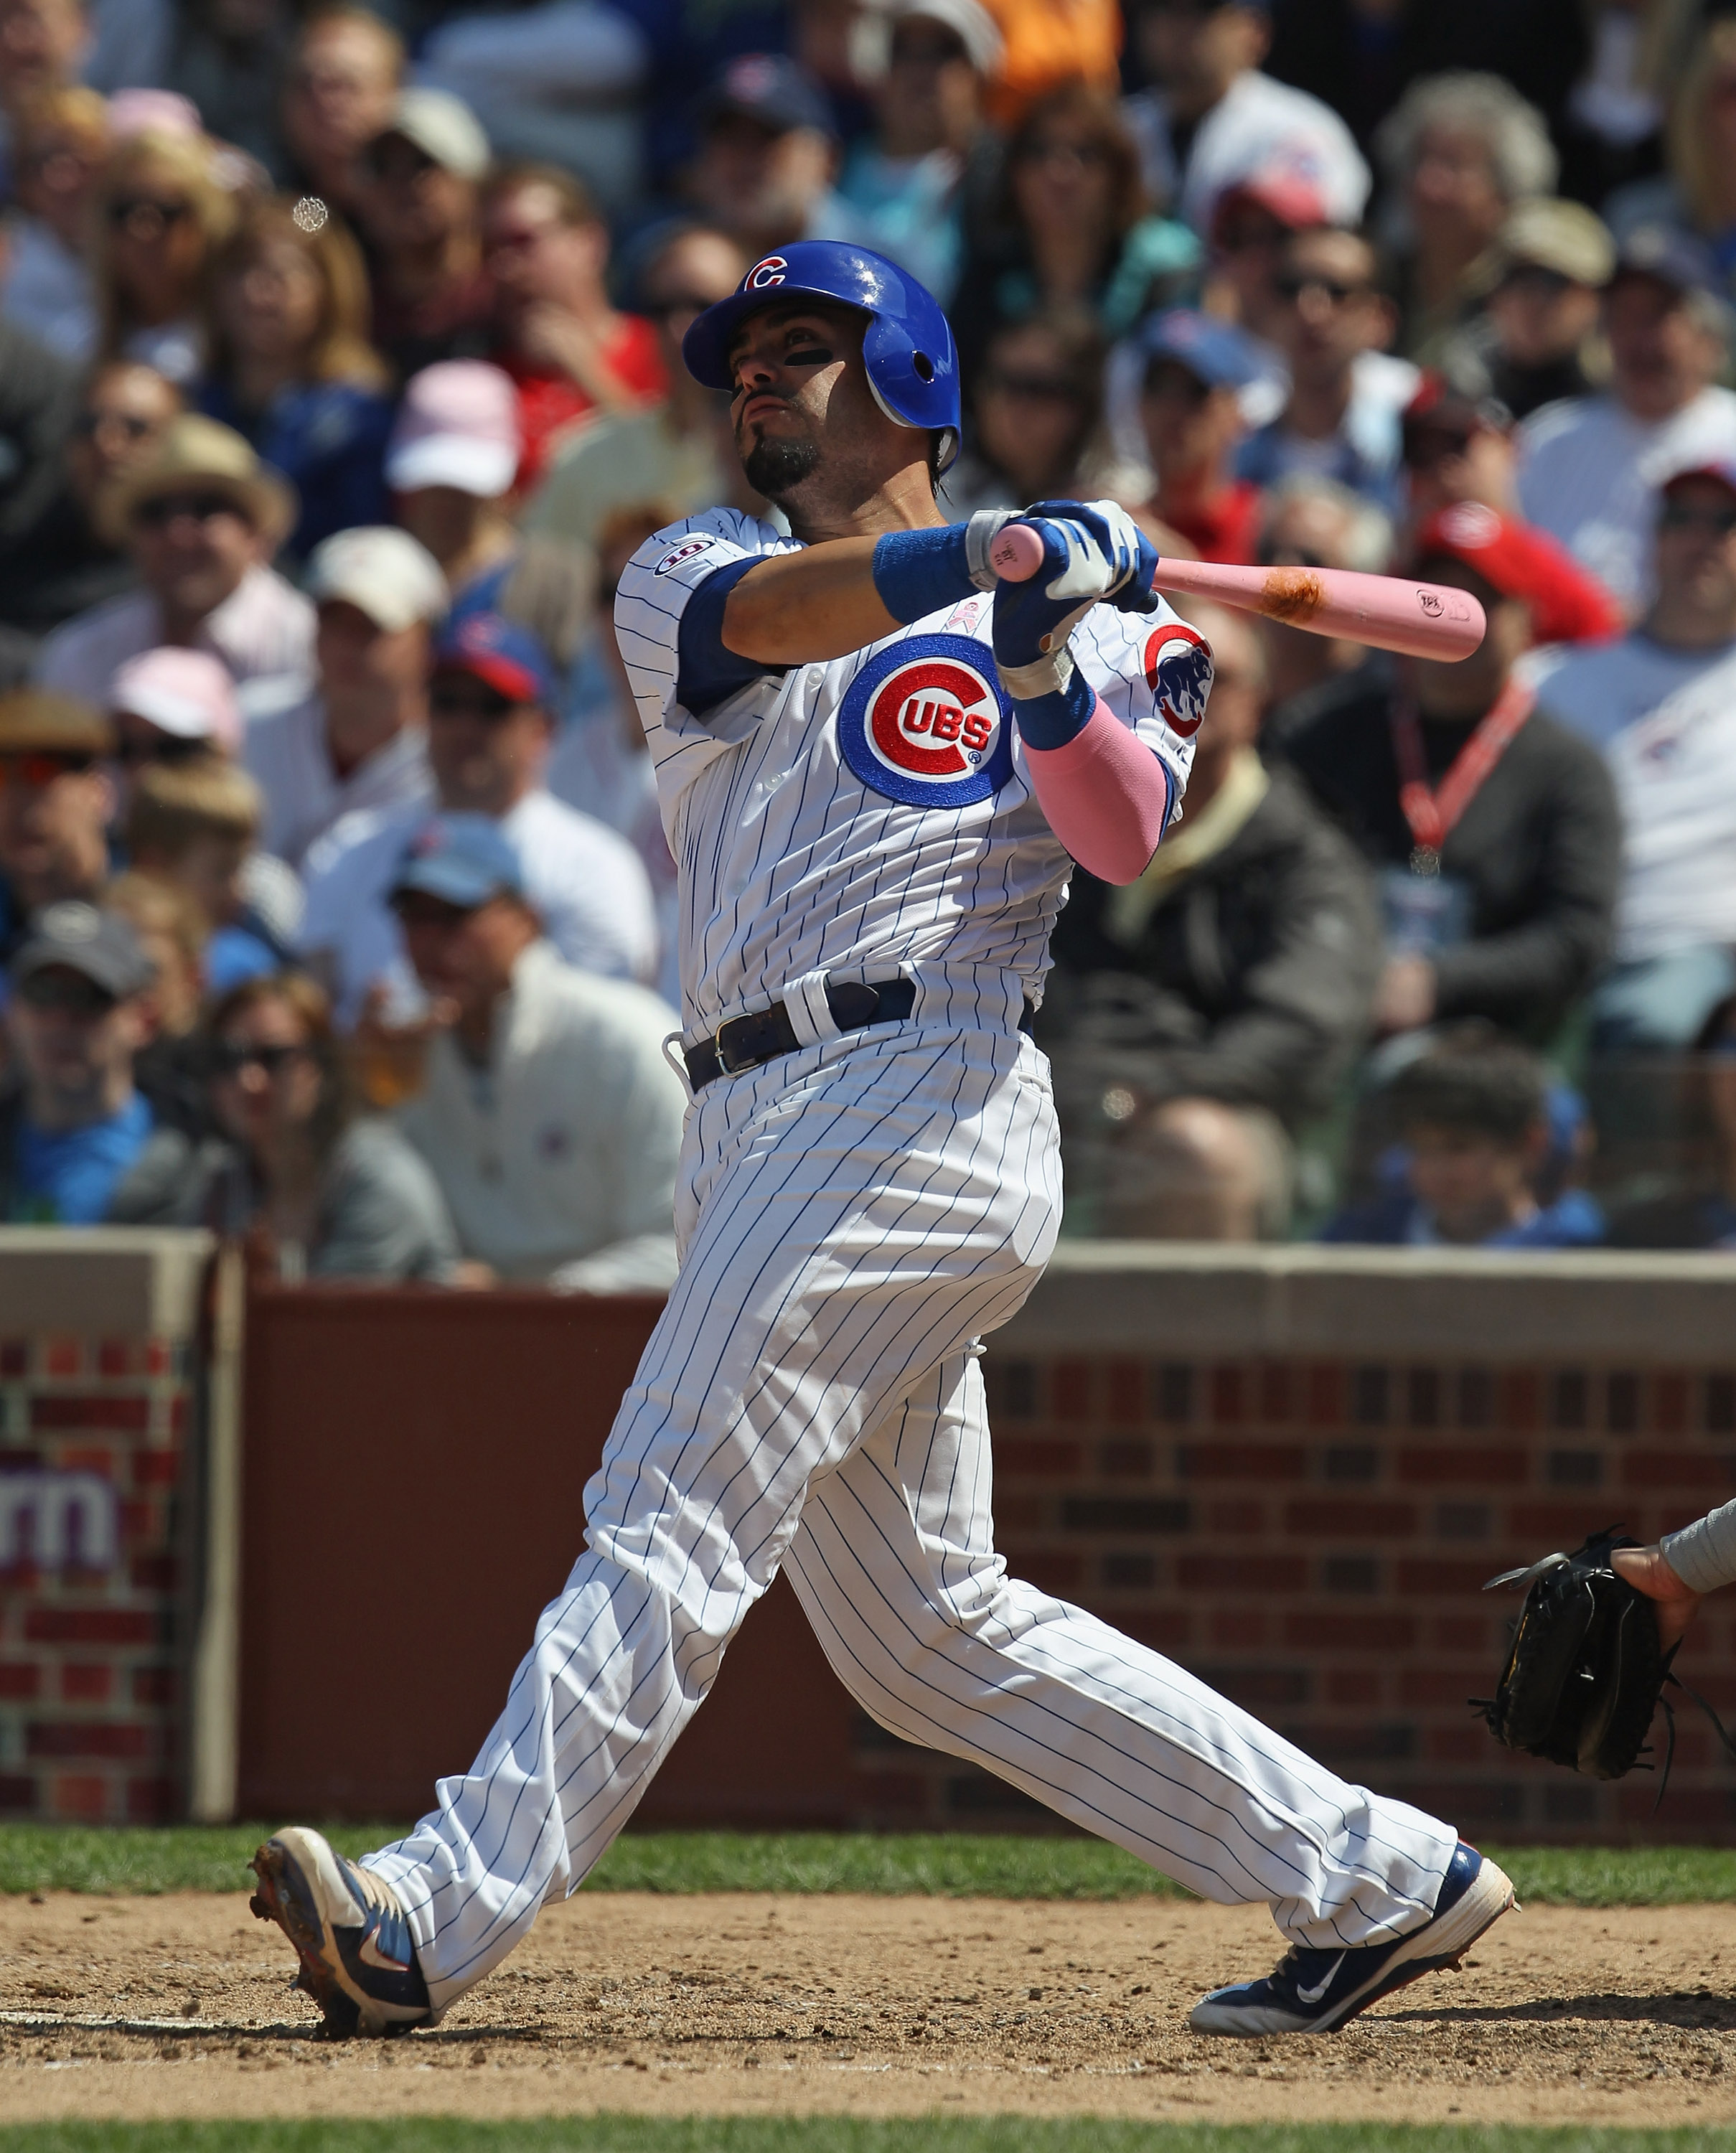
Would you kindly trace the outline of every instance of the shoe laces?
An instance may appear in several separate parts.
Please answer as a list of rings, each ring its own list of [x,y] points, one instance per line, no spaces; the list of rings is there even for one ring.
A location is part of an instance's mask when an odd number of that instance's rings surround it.
[[[344,1862],[344,1871],[353,1887],[360,1894],[370,1915],[376,1920],[382,1916],[403,1921],[406,1912],[393,1886],[376,1873],[347,1858]]]

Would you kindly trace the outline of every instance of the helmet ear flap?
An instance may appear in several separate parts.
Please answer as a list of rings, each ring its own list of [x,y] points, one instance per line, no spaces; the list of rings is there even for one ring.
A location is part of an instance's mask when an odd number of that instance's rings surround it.
[[[871,318],[863,340],[863,366],[871,391],[881,410],[899,425],[939,434],[939,469],[944,471],[958,454],[959,439],[956,427],[947,424],[946,405],[949,402],[945,377],[952,371],[947,353],[929,353],[916,344],[904,325],[878,314]]]

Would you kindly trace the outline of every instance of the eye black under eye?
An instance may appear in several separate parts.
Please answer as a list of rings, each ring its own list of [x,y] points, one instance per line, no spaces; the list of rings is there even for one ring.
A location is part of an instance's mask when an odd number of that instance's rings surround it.
[[[835,355],[831,349],[821,344],[814,344],[790,349],[786,352],[785,359],[787,364],[831,364]]]

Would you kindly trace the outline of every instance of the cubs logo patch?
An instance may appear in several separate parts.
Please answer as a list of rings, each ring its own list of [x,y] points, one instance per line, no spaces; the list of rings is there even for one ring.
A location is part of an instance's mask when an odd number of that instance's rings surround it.
[[[1011,712],[994,673],[992,658],[982,643],[940,633],[904,640],[875,655],[853,679],[839,708],[838,734],[844,761],[869,789],[907,804],[924,807],[959,807],[989,797],[1004,786],[1011,772]]]
[[[784,282],[788,272],[788,265],[785,257],[774,254],[761,260],[748,273],[741,288],[746,291],[756,291],[775,287]]]
[[[695,534],[669,551],[655,565],[653,573],[660,577],[669,573],[685,562],[706,552],[718,542],[715,537],[704,534]]]
[[[1153,631],[1146,645],[1143,661],[1147,683],[1154,698],[1158,712],[1173,731],[1184,739],[1193,737],[1204,717],[1213,675],[1211,648],[1202,634],[1182,622],[1170,622]]]

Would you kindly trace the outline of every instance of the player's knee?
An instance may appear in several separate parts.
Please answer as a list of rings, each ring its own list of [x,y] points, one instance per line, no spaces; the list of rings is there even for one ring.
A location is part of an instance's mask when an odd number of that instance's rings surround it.
[[[1200,1097],[1169,1099],[1140,1118],[1117,1143],[1104,1195],[1102,1229],[1115,1237],[1255,1241],[1281,1234],[1291,1208],[1291,1171],[1288,1143],[1271,1116]]]

